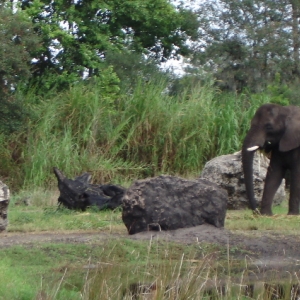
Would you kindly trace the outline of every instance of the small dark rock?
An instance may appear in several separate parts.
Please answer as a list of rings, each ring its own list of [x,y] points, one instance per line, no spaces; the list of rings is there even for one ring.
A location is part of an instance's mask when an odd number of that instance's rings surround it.
[[[60,192],[60,195],[58,199],[58,203],[63,205],[69,209],[75,209],[84,210],[88,207],[95,206],[99,208],[99,210],[106,209],[115,209],[122,205],[122,200],[125,190],[123,187],[110,184],[104,185],[100,185],[90,184],[91,176],[89,173],[85,173],[75,178],[74,180],[66,178],[64,174],[59,169],[55,168],[53,170],[56,177],[58,181],[58,188]]]

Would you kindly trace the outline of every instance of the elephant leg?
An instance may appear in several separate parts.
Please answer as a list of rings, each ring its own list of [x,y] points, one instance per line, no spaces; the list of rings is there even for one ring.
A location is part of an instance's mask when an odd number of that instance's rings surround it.
[[[300,177],[300,168],[296,168],[291,170],[291,176],[290,189],[289,208],[288,214],[291,215],[297,215],[299,214],[300,194],[300,187],[299,180],[298,180]]]
[[[285,170],[278,162],[275,158],[275,161],[272,156],[268,169],[265,181],[265,185],[261,204],[261,214],[268,215],[272,215],[272,205],[273,199],[277,190],[281,183],[284,176]]]

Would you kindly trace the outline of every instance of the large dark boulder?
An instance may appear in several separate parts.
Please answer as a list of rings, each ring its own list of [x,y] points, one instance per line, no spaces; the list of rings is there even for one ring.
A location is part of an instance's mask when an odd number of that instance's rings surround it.
[[[227,199],[227,192],[215,184],[204,179],[188,180],[172,176],[160,176],[158,177],[135,181],[127,190],[123,198],[123,208],[122,219],[130,234],[151,230],[170,230],[195,226],[200,225],[206,222],[217,227],[223,227],[226,213]]]
[[[5,230],[8,224],[8,220],[7,215],[8,208],[10,197],[10,193],[9,189],[6,184],[4,184],[1,180],[0,183],[0,232]]]
[[[111,184],[101,185],[90,184],[91,176],[89,173],[85,173],[75,178],[74,180],[66,178],[64,174],[57,168],[53,168],[54,173],[58,181],[58,188],[60,192],[60,195],[58,199],[58,203],[61,204],[70,209],[79,210],[84,210],[88,207],[95,206],[100,210],[105,209],[114,209],[122,205],[122,198],[124,194],[125,190],[123,187]]]

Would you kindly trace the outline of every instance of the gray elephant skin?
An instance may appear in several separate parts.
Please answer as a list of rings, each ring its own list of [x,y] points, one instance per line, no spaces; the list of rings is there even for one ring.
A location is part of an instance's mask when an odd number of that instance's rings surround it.
[[[257,203],[254,196],[253,185],[253,158],[255,150],[263,150],[270,158],[270,162],[266,176],[264,190],[261,204],[260,213],[266,215],[272,215],[272,204],[274,196],[282,180],[285,176],[287,170],[290,170],[290,193],[288,215],[299,215],[300,189],[300,107],[292,106],[283,106],[275,104],[263,104],[256,112],[251,122],[251,126],[244,140],[242,150],[242,158],[243,170],[245,179],[246,191],[250,206],[253,211],[257,211]]]

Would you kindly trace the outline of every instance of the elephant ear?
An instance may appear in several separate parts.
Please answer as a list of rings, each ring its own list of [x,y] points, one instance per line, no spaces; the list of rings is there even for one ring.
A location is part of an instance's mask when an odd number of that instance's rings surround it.
[[[285,131],[280,141],[279,146],[279,150],[283,152],[289,151],[298,147],[300,147],[300,108],[298,107],[291,107],[291,112],[287,117],[285,121]]]

